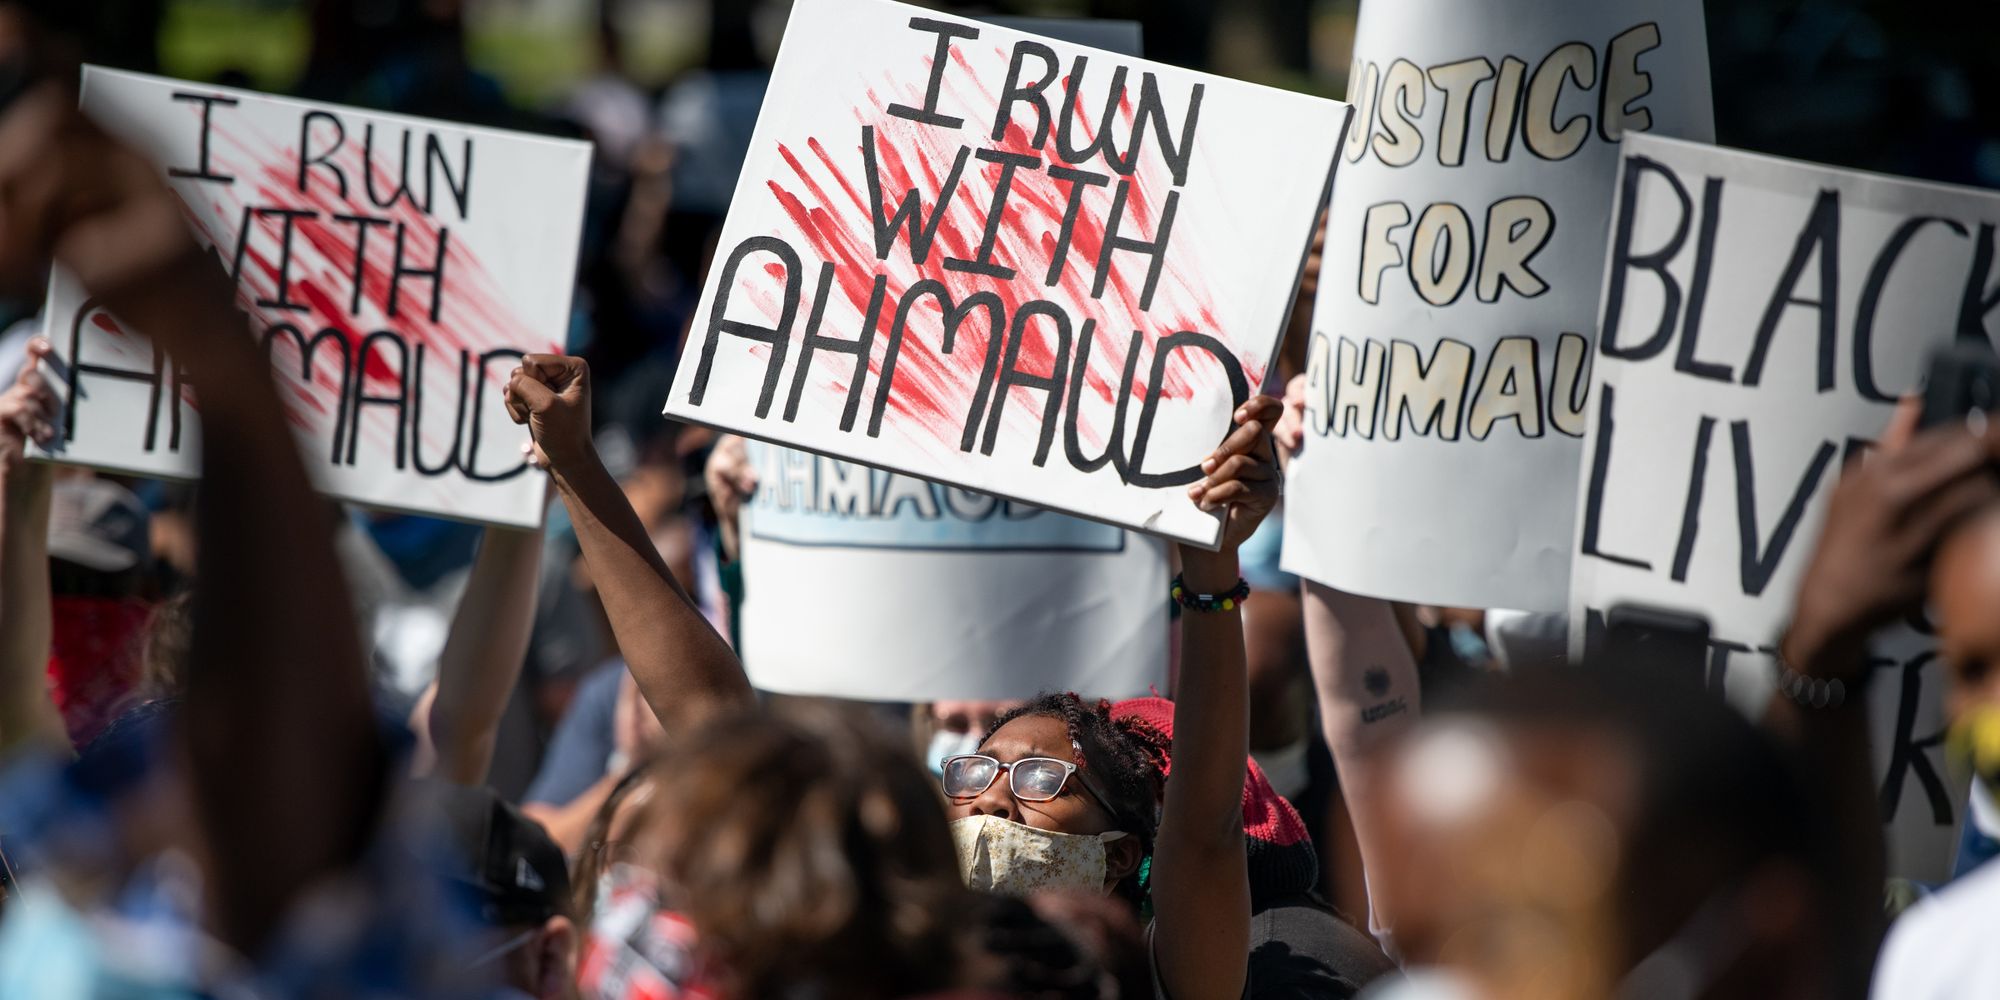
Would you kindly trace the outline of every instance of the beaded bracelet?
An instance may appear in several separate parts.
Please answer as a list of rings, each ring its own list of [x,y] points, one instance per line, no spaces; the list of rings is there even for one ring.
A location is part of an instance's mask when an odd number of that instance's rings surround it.
[[[1172,583],[1170,593],[1174,600],[1184,608],[1201,612],[1223,612],[1235,610],[1238,604],[1248,597],[1251,589],[1246,580],[1239,578],[1235,586],[1221,594],[1194,593],[1188,590],[1181,575],[1177,574]]]
[[[1847,700],[1848,684],[1839,678],[1817,678],[1798,672],[1774,652],[1772,658],[1777,674],[1777,688],[1788,700],[1801,707],[1815,709],[1839,708]]]

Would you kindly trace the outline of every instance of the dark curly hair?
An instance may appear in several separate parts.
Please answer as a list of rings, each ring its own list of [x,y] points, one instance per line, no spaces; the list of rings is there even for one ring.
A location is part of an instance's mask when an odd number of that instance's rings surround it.
[[[1146,880],[1159,822],[1158,804],[1161,800],[1172,741],[1158,729],[1136,718],[1114,719],[1111,713],[1112,703],[1102,699],[1087,701],[1073,692],[1044,692],[1017,708],[1000,715],[982,739],[982,744],[1007,723],[1022,717],[1046,717],[1061,720],[1078,755],[1079,774],[1086,776],[1112,807],[1118,828],[1138,837],[1147,861],[1117,885],[1116,892],[1136,905],[1143,905],[1147,894]]]

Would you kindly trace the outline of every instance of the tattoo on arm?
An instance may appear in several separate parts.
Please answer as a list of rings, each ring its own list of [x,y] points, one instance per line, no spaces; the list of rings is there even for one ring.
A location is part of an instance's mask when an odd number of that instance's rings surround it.
[[[1363,674],[1362,683],[1368,698],[1375,702],[1360,709],[1360,719],[1365,724],[1372,724],[1405,712],[1408,708],[1408,700],[1401,696],[1389,697],[1393,684],[1390,673],[1381,666],[1370,666]]]

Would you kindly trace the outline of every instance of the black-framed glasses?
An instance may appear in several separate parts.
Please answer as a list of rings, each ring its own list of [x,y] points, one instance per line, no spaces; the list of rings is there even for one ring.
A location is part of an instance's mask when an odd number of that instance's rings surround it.
[[[961,754],[948,757],[941,762],[943,791],[946,796],[956,799],[972,798],[986,791],[1003,772],[1007,774],[1012,794],[1021,801],[1044,802],[1056,799],[1070,777],[1078,772],[1078,766],[1072,762],[1048,757],[1027,757],[1008,763],[983,754]],[[1118,813],[1083,777],[1077,776],[1078,786],[1109,815],[1117,817]]]

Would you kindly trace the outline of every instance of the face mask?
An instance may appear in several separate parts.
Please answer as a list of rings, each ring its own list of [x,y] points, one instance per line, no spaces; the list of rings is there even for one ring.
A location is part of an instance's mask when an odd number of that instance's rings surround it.
[[[599,889],[577,978],[584,995],[614,1000],[647,997],[662,997],[680,1000],[710,1000],[717,995],[697,953],[698,938],[692,922],[683,915],[661,906],[655,876],[643,868],[622,863],[613,865],[599,878]]]
[[[1366,993],[1367,1000],[1479,1000],[1479,993],[1459,973],[1441,969],[1412,969],[1402,976]]]
[[[925,761],[933,775],[942,775],[942,760],[955,755],[977,753],[981,740],[979,734],[970,731],[957,733],[946,730],[940,730],[932,735],[926,754]]]
[[[1971,792],[1968,799],[1968,819],[1979,834],[1988,839],[2000,838],[2000,707],[1980,706],[1963,714],[1948,728],[1945,746],[1957,780],[1963,783],[1965,774],[1971,774]]]
[[[1093,835],[1073,835],[1044,830],[991,815],[977,815],[954,820],[950,825],[962,877],[969,888],[1018,898],[1043,890],[1070,890],[1101,895],[1108,894],[1105,844],[1127,836],[1122,830]]]

